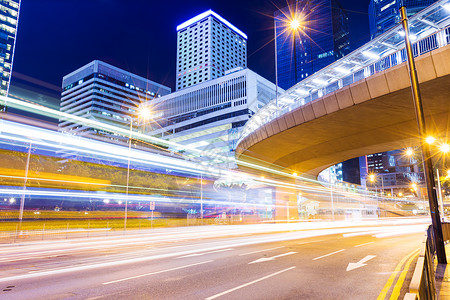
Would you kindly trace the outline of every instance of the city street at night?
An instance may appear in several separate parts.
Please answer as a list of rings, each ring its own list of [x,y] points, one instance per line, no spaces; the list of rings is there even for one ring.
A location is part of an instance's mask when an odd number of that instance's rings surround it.
[[[103,299],[202,299],[277,300],[281,299],[418,300],[450,299],[450,0],[320,0],[226,1],[12,0],[0,0],[0,300]]]
[[[218,229],[214,226],[156,230],[87,239],[59,240],[1,246],[1,275],[2,296],[11,299],[100,299],[104,298],[127,299],[181,299],[320,299],[374,299],[386,290],[387,295],[404,293],[407,285],[406,275],[412,272],[412,263],[416,260],[426,226],[423,219],[406,221],[382,221],[356,226],[343,222],[335,223],[291,224],[292,230],[287,231],[287,224],[270,225],[228,226]]]

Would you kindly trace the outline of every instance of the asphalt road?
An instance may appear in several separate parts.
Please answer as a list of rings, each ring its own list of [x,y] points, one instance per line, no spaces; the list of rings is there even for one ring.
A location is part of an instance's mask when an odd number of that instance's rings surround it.
[[[155,230],[133,234],[85,239],[26,243],[0,246],[0,299],[389,299],[392,293],[394,300],[404,295],[414,264],[417,251],[421,246],[426,226],[424,223],[412,224],[394,223],[368,224],[360,225],[317,223],[313,224],[298,225],[212,226]]]

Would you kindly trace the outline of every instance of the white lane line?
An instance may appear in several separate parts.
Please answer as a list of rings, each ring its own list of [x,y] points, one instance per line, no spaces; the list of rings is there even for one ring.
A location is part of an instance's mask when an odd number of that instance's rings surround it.
[[[325,255],[314,258],[313,260],[316,260],[326,257],[339,253],[343,251],[345,251],[345,249],[341,249],[341,250],[336,251]]]
[[[234,250],[233,248],[229,248],[227,249],[222,249],[214,251],[205,252],[201,253],[196,253],[182,256],[178,257],[177,258],[177,259],[182,258],[192,257],[205,255],[210,254],[222,252]]]
[[[380,230],[374,230],[362,232],[346,233],[343,234],[343,236],[344,238],[360,236],[367,235],[372,235],[376,234],[387,231],[383,229]]]
[[[248,286],[258,282],[269,278],[285,272],[290,270],[296,268],[295,266],[289,268],[276,272],[263,277],[247,283],[234,288],[228,290],[218,294],[217,294],[204,299],[207,300],[211,300],[227,294],[237,290]]]
[[[199,265],[209,263],[214,261],[212,260],[208,260],[210,261],[206,261],[198,263],[187,265],[169,269],[153,272],[139,275],[121,279],[107,282],[103,283],[103,285],[107,285],[110,284],[124,281],[153,275],[163,273],[181,269]]]
[[[365,246],[366,245],[375,243],[375,241],[371,241],[373,242],[362,243],[364,244],[355,245],[354,247],[358,247]]]
[[[300,245],[306,244],[319,242],[326,241],[324,240],[317,240],[315,241],[304,242],[296,243]]]
[[[258,263],[263,262],[270,261],[280,257],[288,256],[289,255],[295,254],[298,252],[290,252],[282,254],[267,258],[261,258],[256,260],[249,263],[248,264]]]
[[[252,254],[268,251],[284,248],[284,246],[280,246],[280,247],[271,248],[262,250],[255,251],[241,254],[238,255],[240,256],[250,255]]]

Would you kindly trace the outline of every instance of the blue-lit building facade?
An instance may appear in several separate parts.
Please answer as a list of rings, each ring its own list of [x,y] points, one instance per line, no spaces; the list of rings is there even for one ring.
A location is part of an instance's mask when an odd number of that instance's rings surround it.
[[[408,17],[413,15],[430,5],[437,1],[435,0],[371,0],[369,6],[368,10],[369,20],[369,25],[371,38],[374,38],[379,35],[385,32],[392,27],[400,22],[400,17],[399,10],[401,6],[405,6],[407,9],[407,13]]]
[[[277,66],[278,82],[279,86],[286,90],[298,82],[335,61],[350,52],[349,47],[348,16],[337,0],[313,0],[311,1],[296,1],[274,13],[276,41]],[[289,24],[293,18],[299,19],[301,23],[301,29],[294,32],[290,29]]]
[[[0,75],[1,79],[0,90],[0,95],[7,96],[9,91],[14,54],[15,43],[17,34],[17,29],[19,17],[20,5],[20,0],[0,0]],[[5,111],[4,107],[0,106],[0,111]]]

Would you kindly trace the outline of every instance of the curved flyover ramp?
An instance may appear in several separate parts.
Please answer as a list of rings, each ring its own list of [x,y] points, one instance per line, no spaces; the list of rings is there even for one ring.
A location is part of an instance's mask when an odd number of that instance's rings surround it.
[[[263,125],[242,140],[237,147],[236,153],[237,159],[261,164],[263,160],[267,166],[289,168],[289,172],[306,173],[314,176],[327,167],[346,160],[368,154],[418,145],[419,141],[413,101],[411,93],[409,74],[406,63],[403,63],[345,87],[321,98],[317,99],[281,116],[267,124]],[[450,46],[446,46],[416,58],[416,63],[428,129],[430,133],[437,133],[446,136],[449,131],[450,117]]]

